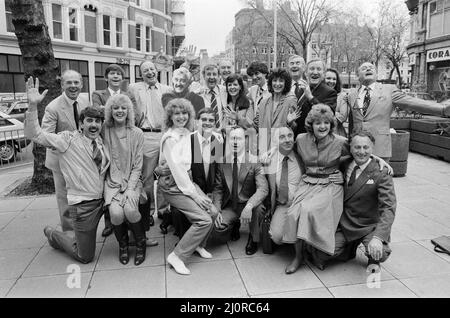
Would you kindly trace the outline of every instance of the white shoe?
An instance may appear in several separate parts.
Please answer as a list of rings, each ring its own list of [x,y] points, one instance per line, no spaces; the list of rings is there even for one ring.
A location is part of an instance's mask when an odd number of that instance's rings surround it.
[[[210,259],[212,258],[212,254],[207,251],[202,247],[197,247],[195,250],[201,257],[206,259]]]
[[[190,275],[191,273],[189,269],[187,268],[186,267],[183,261],[173,252],[169,254],[167,258],[167,262],[171,265],[178,274],[185,275]]]

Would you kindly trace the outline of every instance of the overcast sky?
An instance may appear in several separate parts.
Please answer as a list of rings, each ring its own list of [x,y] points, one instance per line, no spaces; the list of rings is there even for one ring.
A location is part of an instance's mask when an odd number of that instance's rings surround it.
[[[245,7],[246,0],[185,0],[186,18],[186,45],[196,45],[198,55],[199,49],[207,49],[209,56],[219,53],[225,49],[225,40],[227,35],[232,29],[234,25],[234,15],[241,9]],[[332,2],[339,5],[339,7],[345,6],[358,6],[364,13],[369,14],[374,11],[377,1],[357,0],[329,0]],[[403,3],[405,0],[395,0]]]

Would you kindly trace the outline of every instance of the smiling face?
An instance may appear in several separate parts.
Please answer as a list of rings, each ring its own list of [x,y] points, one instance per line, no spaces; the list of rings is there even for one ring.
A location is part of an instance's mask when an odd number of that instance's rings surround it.
[[[274,78],[272,82],[272,86],[274,93],[279,94],[281,94],[283,91],[285,87],[285,80],[282,78]]]
[[[234,82],[228,83],[227,84],[227,91],[229,95],[233,97],[238,96],[239,92],[240,92],[241,88],[238,81],[236,80],[232,81]]]
[[[222,78],[223,82],[224,81],[226,80],[228,76],[232,74],[232,65],[230,61],[221,61],[219,65],[220,74]]]
[[[316,85],[323,81],[324,75],[324,66],[322,62],[320,61],[315,61],[308,64],[306,72],[306,77],[310,85]]]
[[[374,146],[372,142],[368,137],[364,136],[358,136],[358,135],[353,137],[350,146],[350,151],[356,163],[360,166],[366,163],[370,158],[373,152],[373,146]]]
[[[189,113],[185,110],[178,107],[179,108],[175,108],[171,117],[172,123],[173,121],[174,128],[184,128],[188,122],[189,118]]]
[[[358,74],[360,83],[367,86],[373,83],[377,80],[377,76],[376,69],[374,65],[366,62],[361,65],[358,69]]]
[[[258,85],[259,87],[263,87],[265,85],[266,81],[266,74],[262,73],[258,71],[252,75],[252,83]]]
[[[107,75],[107,79],[108,87],[113,90],[115,91],[119,89],[123,78],[121,72],[116,70],[111,70]]]
[[[278,148],[280,153],[284,155],[288,155],[292,150],[294,146],[294,135],[291,129],[290,129],[286,127],[283,127],[279,129],[278,134]]]
[[[141,69],[141,74],[145,83],[153,85],[156,83],[157,79],[157,71],[155,65],[151,62],[149,61],[145,61],[141,66],[140,71]]]
[[[331,124],[328,120],[324,119],[320,119],[313,122],[313,126],[312,124],[314,134],[316,138],[320,140],[327,136],[329,133],[331,128]]]
[[[212,68],[205,69],[204,78],[208,89],[214,89],[217,84],[219,80],[219,73],[217,68],[214,67],[210,67]]]
[[[300,79],[303,76],[305,68],[305,62],[303,58],[298,56],[289,60],[288,65],[289,71],[293,79],[296,80]]]
[[[238,128],[231,130],[228,140],[229,140],[229,145],[231,150],[238,155],[241,155],[245,150],[245,133],[243,129],[241,128]]]
[[[325,74],[325,83],[330,87],[334,89],[336,85],[337,81],[337,77],[335,73],[331,71],[327,71]]]
[[[177,93],[181,93],[185,91],[187,89],[188,85],[188,81],[187,77],[183,74],[179,72],[177,73],[175,73],[172,79],[173,88],[176,94]]]
[[[81,77],[81,75],[75,71],[68,71],[63,74],[62,83],[62,88],[65,93],[67,97],[73,100],[76,100],[81,91],[82,87],[83,87]]]
[[[89,117],[85,117],[82,122],[80,127],[82,130],[84,135],[88,138],[93,140],[99,137],[101,131],[102,123],[103,123],[102,119],[98,118]]]
[[[111,114],[114,121],[114,124],[120,125],[124,125],[126,122],[128,111],[128,110],[127,106],[123,105],[116,105],[118,104],[111,106]]]
[[[211,134],[213,131],[215,127],[215,115],[212,113],[204,113],[200,115],[199,122],[200,131],[202,135],[209,134]]]

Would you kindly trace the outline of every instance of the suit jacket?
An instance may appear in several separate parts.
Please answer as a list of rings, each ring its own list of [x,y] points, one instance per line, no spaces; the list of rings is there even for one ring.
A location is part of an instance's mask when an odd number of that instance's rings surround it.
[[[219,118],[218,119],[220,123],[220,128],[222,128],[223,116],[223,110],[227,105],[227,93],[225,87],[221,85],[217,85],[215,88],[218,113]],[[209,89],[206,87],[204,87],[202,93],[199,95],[203,98],[204,102],[205,108],[211,108],[211,97],[209,93]]]
[[[191,170],[193,182],[196,183],[205,194],[213,192],[214,186],[215,176],[217,167],[216,158],[216,150],[221,149],[223,145],[218,142],[214,136],[211,137],[211,161],[209,165],[208,176],[206,178],[204,167],[203,158],[201,154],[201,146],[198,139],[198,131],[192,133],[190,137],[191,143]]]
[[[41,126],[43,131],[49,133],[58,133],[64,131],[76,131],[76,126],[73,109],[72,105],[68,103],[64,95],[60,95],[60,96],[51,101],[46,107]],[[45,166],[51,170],[60,171],[58,156],[58,154],[56,150],[48,148],[46,151],[46,157]],[[79,115],[81,110],[89,105],[89,101],[81,95],[77,98],[78,104],[77,106],[78,110]]]
[[[238,179],[238,203],[245,204],[251,203],[253,207],[260,205],[264,200],[268,194],[268,184],[262,170],[261,163],[256,163],[256,158],[247,152],[246,157],[250,159],[240,165]],[[232,163],[228,163],[224,162],[217,165],[216,175],[213,194],[213,204],[220,210],[226,208],[231,202],[231,193],[233,181],[232,178]]]
[[[141,127],[144,121],[147,112],[145,100],[148,98],[146,92],[148,85],[144,82],[134,83],[129,85],[127,93],[131,100],[134,106],[135,114],[135,122],[137,127]],[[163,94],[168,93],[172,90],[169,86],[158,83],[156,84],[158,97],[161,98]]]
[[[375,87],[371,93],[371,102],[364,117],[362,112],[358,107],[358,96],[360,87],[351,89],[348,95],[349,104],[351,105],[353,120],[353,130],[357,131],[362,129],[370,131],[376,139],[374,150],[374,154],[383,158],[388,158],[392,156],[390,129],[390,118],[395,106],[404,109],[415,111],[422,113],[440,116],[445,115],[443,105],[433,102],[427,101],[409,96],[404,93],[394,85],[388,84],[375,83]]]
[[[276,174],[277,173],[272,173],[270,174],[266,174],[267,180],[268,180],[269,190],[269,194],[267,198],[268,199],[267,206],[271,208],[269,210],[272,215],[275,211],[277,204],[276,198],[277,198]],[[301,174],[305,173],[304,172],[304,165],[301,158],[295,150],[295,146],[292,151],[293,151],[298,163]]]
[[[336,91],[323,82],[311,89],[312,91],[313,99],[310,101],[307,100],[304,94],[297,100],[297,107],[301,107],[301,115],[296,121],[296,126],[294,129],[294,139],[298,134],[306,132],[305,124],[305,120],[307,116],[313,105],[321,103],[328,105],[334,110],[336,109],[337,99],[337,95]]]
[[[389,242],[390,238],[391,228],[394,220],[396,207],[396,197],[392,177],[388,175],[385,170],[380,171],[379,165],[373,158],[370,163],[350,187],[345,182],[344,191],[344,210],[339,223],[344,235],[348,241],[352,241],[357,240],[371,233],[381,239],[385,242]]]
[[[97,90],[92,93],[92,105],[95,106],[105,106],[107,101],[111,95],[108,89],[104,89],[106,90]]]
[[[258,104],[259,97],[258,99],[259,85],[253,85],[248,89],[248,93],[247,96],[253,103],[254,113],[256,114],[259,108],[259,106],[262,100]],[[268,91],[267,84],[264,86],[264,90],[262,95],[263,97],[263,99],[271,96],[271,93]]]

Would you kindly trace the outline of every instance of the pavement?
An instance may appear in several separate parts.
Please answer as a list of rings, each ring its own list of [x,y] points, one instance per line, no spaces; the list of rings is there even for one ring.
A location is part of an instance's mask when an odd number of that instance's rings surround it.
[[[321,271],[311,265],[304,265],[293,275],[285,275],[284,268],[294,255],[291,246],[280,247],[271,255],[262,254],[261,248],[255,255],[247,256],[244,251],[247,236],[244,232],[239,241],[208,248],[215,258],[208,260],[193,255],[187,263],[193,275],[187,276],[178,275],[167,264],[165,260],[177,241],[172,231],[164,236],[158,229],[159,219],[147,235],[157,240],[160,245],[147,248],[147,260],[140,266],[133,265],[134,249],[130,249],[132,261],[124,267],[118,260],[118,245],[113,235],[105,239],[100,236],[104,222],[100,222],[95,260],[89,264],[78,264],[63,253],[50,247],[42,231],[45,225],[56,226],[59,218],[54,195],[46,196],[15,198],[0,198],[0,297],[95,297],[214,298],[271,298],[295,298],[398,297],[450,297],[450,255],[435,253],[430,240],[442,235],[450,235],[450,163],[410,152],[408,170],[406,177],[394,179],[398,202],[397,212],[392,232],[392,255],[382,266],[380,276],[366,272],[366,261],[361,249],[355,259],[346,263],[334,264]],[[0,171],[0,194],[23,178],[32,174],[32,166],[27,166]]]

